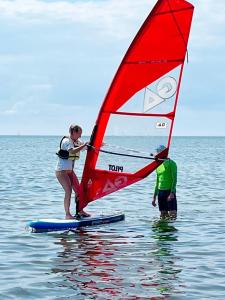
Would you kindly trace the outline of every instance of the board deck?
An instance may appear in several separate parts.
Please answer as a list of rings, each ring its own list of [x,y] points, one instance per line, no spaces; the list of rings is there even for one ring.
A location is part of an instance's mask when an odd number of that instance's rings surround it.
[[[109,215],[105,215],[105,214],[88,217],[84,217],[78,220],[76,219],[72,220],[58,219],[41,219],[28,222],[27,227],[31,228],[32,232],[39,232],[60,231],[65,230],[76,229],[80,227],[93,226],[104,224],[114,223],[117,222],[122,221],[126,218],[124,214],[120,212],[119,214],[118,212]]]

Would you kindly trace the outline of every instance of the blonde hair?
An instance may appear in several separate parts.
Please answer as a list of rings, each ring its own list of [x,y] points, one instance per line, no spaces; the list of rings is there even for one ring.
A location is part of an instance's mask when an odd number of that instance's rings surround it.
[[[72,124],[69,129],[69,133],[72,134],[75,132],[78,133],[76,132],[82,131],[82,128],[80,126]]]

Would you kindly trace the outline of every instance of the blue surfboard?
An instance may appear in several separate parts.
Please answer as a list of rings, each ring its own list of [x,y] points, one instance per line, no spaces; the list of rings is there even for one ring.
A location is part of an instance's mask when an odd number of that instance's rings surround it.
[[[117,222],[122,221],[125,219],[125,215],[122,213],[117,212],[117,213],[112,214],[108,215],[101,214],[103,215],[99,215],[88,217],[84,217],[80,219],[69,220],[61,219],[41,219],[28,222],[27,227],[31,228],[32,232],[43,232],[58,231],[74,229],[81,228],[79,227],[94,226],[104,224],[114,223]]]

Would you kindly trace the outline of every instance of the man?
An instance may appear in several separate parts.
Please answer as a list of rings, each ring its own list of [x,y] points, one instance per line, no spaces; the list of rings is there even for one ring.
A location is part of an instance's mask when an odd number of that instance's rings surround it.
[[[160,218],[164,219],[169,218],[175,219],[177,215],[177,205],[176,194],[177,172],[177,166],[174,161],[170,159],[166,159],[156,170],[157,176],[154,194],[152,204],[156,208],[156,199],[158,196],[158,203],[160,214],[161,212]],[[163,145],[161,145],[156,149],[157,154],[158,154],[167,148]]]

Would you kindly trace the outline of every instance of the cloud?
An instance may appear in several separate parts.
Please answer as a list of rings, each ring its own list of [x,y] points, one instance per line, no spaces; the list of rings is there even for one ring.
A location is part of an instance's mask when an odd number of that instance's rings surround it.
[[[8,109],[0,112],[1,119],[0,122],[0,134],[17,134],[19,133],[25,135],[44,135],[48,134],[53,135],[62,135],[67,134],[70,124],[75,123],[80,125],[83,129],[84,135],[90,135],[92,129],[94,124],[97,113],[97,108],[87,107],[85,110],[85,118],[84,115],[84,110],[83,106],[77,105],[69,105],[49,103],[30,97],[30,98],[22,101],[18,101]]]
[[[203,107],[200,109],[196,110],[194,107],[179,105],[176,115],[175,126],[173,131],[174,135],[183,136],[193,135],[194,136],[224,136],[225,121],[224,116],[224,111],[219,110],[215,109],[208,110],[207,108]]]
[[[79,105],[68,105],[52,103],[47,103],[44,99],[40,99],[39,96],[35,96],[35,93],[34,95],[27,98],[28,99],[18,101],[15,103],[9,108],[0,112],[0,115],[4,116],[20,115],[24,117],[27,116],[31,117],[35,115],[40,115],[40,116],[46,113],[46,111],[48,115],[53,115],[56,113],[54,112],[59,112],[63,114],[69,111],[80,111],[80,113],[83,109],[83,106]],[[34,89],[38,89],[42,88],[46,89],[44,85],[40,86],[34,86]],[[48,89],[48,87],[46,84],[46,88]]]
[[[199,1],[194,0],[195,9],[194,14],[192,29],[191,36],[191,45],[197,49],[205,47],[208,48],[213,46],[218,47],[225,46],[225,40],[221,36],[221,32],[224,36],[225,20],[225,13],[224,15],[225,7],[225,1],[220,0],[220,1],[209,0]]]
[[[48,2],[36,0],[0,0],[0,16],[5,19],[10,19],[15,22],[23,24],[26,23],[41,24],[45,23],[48,24],[55,22],[62,22],[60,23],[71,22],[100,29],[99,34],[106,34],[104,33],[115,35],[119,37],[127,36],[129,33],[129,27],[134,27],[133,23],[137,25],[137,21],[141,22],[147,15],[155,1],[144,0],[132,1],[128,0],[88,1],[70,2],[66,1]]]
[[[19,113],[24,110],[25,105],[25,101],[19,101],[15,103],[10,107],[11,108],[5,110],[4,112],[4,110],[0,112],[0,115],[4,116],[4,115],[6,116],[15,115]]]
[[[90,124],[88,129],[90,134],[93,121],[97,115],[97,111],[107,88],[123,55],[137,31],[157,0],[112,0],[62,1],[18,0],[0,0],[0,35],[2,42],[0,60],[0,78],[3,83],[0,94],[1,102],[0,110],[1,120],[0,127],[3,133],[8,130],[7,126],[12,126],[13,131],[16,119],[20,125],[23,117],[26,123],[32,122],[36,132],[49,132],[50,119],[53,125],[57,122],[57,127],[52,126],[51,133],[58,132],[56,128],[64,128],[65,121],[82,123],[86,118]],[[189,57],[190,63],[185,69],[181,92],[192,112],[188,113],[182,111],[178,114],[179,134],[195,133],[197,128],[199,132],[223,133],[225,127],[222,121],[222,97],[225,93],[224,81],[225,41],[224,37],[225,23],[225,0],[190,0],[195,6],[194,16],[189,46]],[[202,127],[198,123],[210,118],[212,109],[216,119]],[[182,127],[183,120],[194,118],[196,126],[192,128],[186,123],[186,127]],[[204,106],[205,112],[199,115],[199,109]],[[21,125],[21,131],[26,133],[27,127]],[[220,125],[216,125],[217,118]]]
[[[51,1],[51,2],[36,0],[0,0],[0,18],[22,24],[30,23],[43,26],[43,24],[68,23],[74,23],[94,29],[96,34],[101,36],[123,39],[134,35],[136,31],[147,16],[150,10],[156,2],[156,0],[113,0],[99,1],[95,0],[85,1]],[[225,1],[205,0],[193,0],[191,1],[195,6],[193,29],[191,35],[191,45],[197,48],[207,47],[212,43],[219,45],[225,45],[225,40],[221,38],[221,31],[224,32],[225,22]]]
[[[132,18],[138,15],[139,12],[143,11],[143,6],[149,6],[153,4],[155,0],[143,0],[133,1],[125,0],[121,1],[117,0],[99,1],[80,1],[76,2],[58,1],[48,2],[37,0],[0,0],[0,15],[5,16],[30,20],[50,20],[68,20],[78,22],[85,22],[93,23],[93,21],[98,22],[109,22],[113,19],[119,19],[121,15],[127,18]]]
[[[0,63],[1,65],[5,65],[12,64],[20,62],[20,63],[23,62],[27,62],[29,59],[29,62],[32,58],[31,56],[26,54],[27,55],[23,54],[12,54],[9,53],[5,54],[0,54]]]

